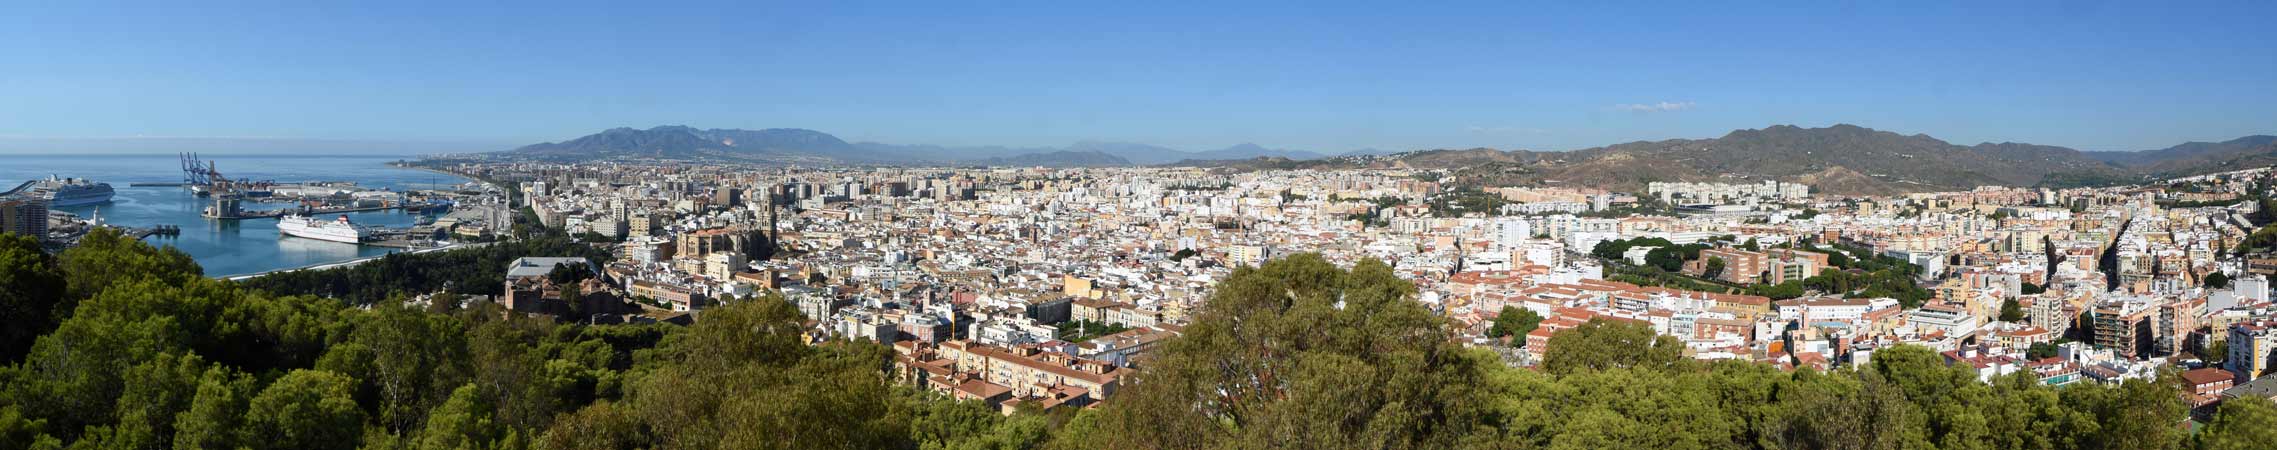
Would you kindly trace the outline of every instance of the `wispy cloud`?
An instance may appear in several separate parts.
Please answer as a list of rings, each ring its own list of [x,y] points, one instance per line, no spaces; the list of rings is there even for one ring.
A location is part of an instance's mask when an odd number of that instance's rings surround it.
[[[1615,105],[1610,109],[1618,111],[1625,111],[1641,113],[1670,112],[1690,109],[1694,107],[1695,103],[1687,101],[1685,102],[1674,102],[1662,101],[1662,102],[1643,104],[1619,104]]]

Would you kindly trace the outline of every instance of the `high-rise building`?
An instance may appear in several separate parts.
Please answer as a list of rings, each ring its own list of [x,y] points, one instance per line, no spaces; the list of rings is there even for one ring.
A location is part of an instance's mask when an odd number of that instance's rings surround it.
[[[644,211],[632,213],[628,218],[626,235],[632,237],[644,237],[649,236],[654,227],[650,213]]]
[[[2269,321],[2251,321],[2232,325],[2228,331],[2227,344],[2228,354],[2224,362],[2225,368],[2232,372],[2240,383],[2258,378],[2266,373],[2270,368],[2271,350],[2277,346],[2277,323]]]
[[[43,199],[24,196],[0,197],[0,232],[10,232],[41,239],[46,236],[48,221],[47,202]]]
[[[741,205],[743,201],[742,192],[741,188],[728,187],[724,187],[715,188],[711,200],[711,204],[731,207]]]
[[[2268,278],[2255,274],[2248,274],[2232,281],[2232,287],[2238,297],[2242,299],[2239,303],[2260,303],[2270,301],[2271,297],[2270,284]]]
[[[2096,346],[2115,350],[2125,357],[2131,358],[2149,355],[2155,336],[2152,319],[2159,310],[2146,302],[2136,301],[2116,300],[2101,303],[2091,311],[2092,340]]]

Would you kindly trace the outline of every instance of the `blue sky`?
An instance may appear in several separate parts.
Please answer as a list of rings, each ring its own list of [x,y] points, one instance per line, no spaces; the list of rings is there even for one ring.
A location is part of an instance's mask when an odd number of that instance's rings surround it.
[[[1146,142],[1195,150],[1245,143],[1323,151],[1490,146],[1558,151],[1635,140],[1712,137],[1737,128],[1845,123],[1960,142],[2019,141],[2096,150],[2133,150],[2277,131],[2277,39],[2270,29],[2277,2],[2192,3],[2058,2],[1635,2],[1627,6],[1512,2],[1243,2],[842,2],[657,4],[622,2],[467,5],[460,2],[373,2],[365,4],[178,2],[126,4],[87,1],[11,4],[0,18],[0,139],[218,137],[439,142],[479,147],[567,139],[609,127],[672,124],[727,128],[801,127],[830,132],[848,140],[955,145],[1059,145],[1080,140]]]

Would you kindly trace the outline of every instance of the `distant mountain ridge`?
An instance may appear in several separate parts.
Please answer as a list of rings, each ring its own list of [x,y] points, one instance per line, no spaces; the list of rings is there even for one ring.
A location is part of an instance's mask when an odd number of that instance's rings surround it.
[[[2189,142],[2162,149],[2127,152],[2085,152],[2089,157],[2112,163],[2135,168],[2139,171],[2156,174],[2187,174],[2197,168],[2208,167],[2247,166],[2277,162],[2277,136],[2263,135],[2253,135],[2221,142]]]
[[[513,153],[541,156],[583,158],[622,156],[642,156],[668,158],[802,156],[857,160],[880,159],[880,155],[869,154],[830,134],[798,128],[776,128],[757,130],[725,129],[700,129],[684,126],[659,126],[648,129],[616,128],[558,143],[549,142],[525,146],[512,150]]]
[[[2151,176],[2178,176],[2277,164],[2277,136],[2256,135],[2220,142],[2194,142],[2143,152],[2084,152],[2064,147],[2010,142],[1957,145],[1924,134],[1904,135],[1847,124],[1815,128],[1787,125],[1735,130],[1717,138],[1640,141],[1562,152],[1485,149],[1389,152],[1367,149],[1331,156],[1305,150],[1273,149],[1249,142],[1209,151],[1186,151],[1146,144],[1083,140],[1063,147],[946,146],[850,143],[824,132],[794,128],[750,130],[661,126],[648,129],[615,128],[563,142],[535,144],[512,150],[510,154],[547,159],[630,157],[904,165],[954,165],[1072,167],[1167,165],[1237,170],[1365,167],[1456,170],[1474,182],[1589,186],[1636,191],[1652,181],[1788,181],[1812,184],[1819,192],[1875,195],[1972,188],[1986,185],[2059,187],[2139,181]]]
[[[994,157],[976,161],[978,165],[991,166],[1050,167],[1094,167],[1127,166],[1132,165],[1131,161],[1118,156],[1102,152],[1061,150],[1042,153],[1032,153],[1010,156]]]
[[[2141,181],[2153,176],[2178,176],[2277,165],[2277,138],[2254,136],[2218,143],[2193,143],[2147,152],[2084,152],[2064,147],[2009,142],[1957,145],[1923,134],[1905,135],[1846,124],[1817,128],[1786,125],[1737,130],[1717,138],[1640,141],[1562,152],[1484,149],[1411,151],[1382,155],[1349,155],[1309,161],[1264,158],[1238,161],[1189,161],[1180,165],[1236,170],[1271,169],[1394,168],[1451,170],[1459,184],[1585,186],[1640,192],[1653,181],[1729,182],[1786,181],[1811,184],[1817,192],[1850,195],[1879,195],[1974,188],[1987,185],[2064,187]]]
[[[1096,141],[1082,141],[1063,147],[1039,147],[904,145],[870,142],[850,143],[827,133],[799,128],[741,129],[699,129],[675,124],[644,129],[614,128],[567,141],[532,144],[508,151],[513,154],[550,159],[574,159],[620,157],[645,157],[687,159],[788,160],[828,160],[852,163],[891,163],[998,164],[1031,163],[1047,166],[1118,165],[1148,165],[1198,159],[1243,159],[1268,156],[1301,159],[1323,158],[1322,154],[1301,150],[1271,149],[1250,142],[1215,150],[1193,152],[1146,144]]]
[[[1806,182],[1857,178],[1853,172],[1873,181],[1827,185],[1825,191],[1874,194],[1970,188],[1987,185],[2033,186],[2055,173],[2076,173],[2085,176],[2124,176],[2125,171],[2066,148],[2007,143],[1964,147],[1921,134],[1905,135],[1844,124],[1820,128],[1805,128],[1788,125],[1734,131],[1715,139],[1638,142],[1575,151],[1578,162],[1549,173],[1554,180],[1637,185],[1652,181],[1694,181],[1720,179],[1777,180]],[[1636,166],[1650,164],[1656,168],[1640,173],[1611,166]]]

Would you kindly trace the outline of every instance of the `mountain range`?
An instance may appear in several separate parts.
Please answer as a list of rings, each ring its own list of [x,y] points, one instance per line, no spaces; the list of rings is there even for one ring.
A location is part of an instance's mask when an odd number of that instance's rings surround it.
[[[1816,192],[1844,195],[1879,195],[1968,189],[1981,186],[2064,187],[2106,185],[2277,165],[2277,137],[2256,135],[2220,142],[2193,142],[2166,148],[2133,152],[2085,152],[2063,147],[2008,142],[1958,145],[1921,134],[1907,135],[1843,124],[1820,128],[1806,128],[1787,125],[1737,130],[1718,138],[1642,141],[1561,152],[1483,149],[1413,151],[1383,156],[1350,156],[1316,160],[1276,158],[1199,162],[1190,165],[1230,170],[1368,168],[1449,170],[1453,183],[1481,186],[1531,185],[1595,187],[1639,193],[1652,181],[1729,182],[1787,181],[1811,184]]]
[[[849,143],[830,134],[812,130],[787,128],[753,130],[731,129],[701,129],[685,126],[660,126],[647,129],[615,128],[563,142],[548,142],[512,149],[511,154],[546,159],[578,159],[624,157],[646,157],[672,159],[791,160],[824,160],[848,163],[907,164],[939,163],[993,165],[1085,166],[1153,165],[1189,160],[1217,160],[1274,157],[1313,159],[1327,156],[1309,151],[1267,148],[1250,142],[1215,150],[1187,151],[1146,144],[1084,141],[1061,147],[1040,147],[901,145],[871,142]]]
[[[1638,192],[1649,181],[1790,181],[1810,184],[1821,193],[1875,195],[1972,188],[1986,185],[2056,187],[2121,183],[2157,176],[2179,176],[2277,164],[2277,136],[2249,136],[2222,142],[2190,142],[2166,148],[2131,152],[2086,152],[2064,147],[2009,142],[1957,145],[1924,134],[1904,135],[1841,123],[1819,129],[1786,125],[1736,130],[1718,138],[1641,141],[1562,152],[1485,149],[1390,152],[1368,149],[1330,156],[1310,151],[1272,148],[1246,143],[1209,151],[1187,151],[1146,144],[1086,141],[1059,147],[948,146],[851,143],[818,131],[786,128],[750,130],[661,126],[645,130],[617,128],[563,142],[535,144],[512,150],[511,155],[544,159],[630,157],[870,164],[1078,167],[1150,165],[1209,167],[1233,170],[1292,168],[1399,168],[1452,170],[1457,180],[1498,185],[1523,184],[1588,186]]]

